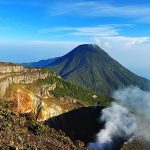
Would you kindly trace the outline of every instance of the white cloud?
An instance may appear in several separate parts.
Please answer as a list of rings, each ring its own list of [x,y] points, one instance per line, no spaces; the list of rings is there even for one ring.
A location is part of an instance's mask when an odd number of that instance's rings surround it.
[[[138,5],[126,5],[122,6],[114,5],[108,3],[104,3],[95,1],[83,1],[85,2],[60,3],[56,3],[55,6],[49,9],[49,14],[54,16],[65,15],[75,15],[82,16],[101,17],[124,17],[137,19],[139,21],[143,19],[150,21],[150,5],[142,5],[144,6]]]
[[[138,44],[142,44],[145,43],[150,42],[150,37],[136,37],[120,36],[113,36],[109,37],[95,37],[93,38],[95,42],[99,44],[103,44],[104,45],[105,43],[106,48],[108,45],[108,48],[113,46],[110,45],[114,45],[117,44],[115,45],[121,44],[122,46],[120,47],[128,48]]]
[[[150,53],[150,37],[132,37],[121,36],[117,36],[113,37],[94,37],[90,39],[94,41],[97,44],[103,49],[111,55],[109,56],[111,56],[123,65],[132,71],[133,71],[139,75],[145,76],[146,77],[150,79],[150,73],[149,75],[150,69],[149,59]]]
[[[100,17],[120,17],[133,18],[135,21],[145,23],[150,23],[150,5],[139,5],[135,4],[129,5],[119,5],[111,4],[107,2],[97,1],[84,1],[86,0],[75,2],[77,1],[69,1],[71,2],[65,1],[60,1],[52,2],[52,5],[50,1],[46,0],[44,2],[41,0],[25,0],[27,1],[21,0],[23,1],[15,0],[0,0],[0,4],[7,5],[15,5],[15,4],[32,6],[35,7],[39,7],[43,8],[44,11],[48,12],[48,15],[53,16],[59,16],[63,15],[70,16],[76,15],[77,16]]]
[[[45,34],[49,33],[48,34],[52,32],[56,32],[61,35],[62,34],[67,36],[65,37],[67,37],[71,36],[72,38],[79,37],[87,38],[87,37],[93,41],[97,43],[101,43],[101,44],[106,46],[107,47],[111,48],[113,46],[110,46],[119,43],[123,44],[122,45],[122,47],[131,47],[137,44],[141,44],[143,43],[150,42],[150,37],[136,37],[122,36],[120,33],[122,27],[131,27],[134,25],[130,24],[109,24],[107,25],[87,26],[83,27],[61,27],[49,28],[41,29],[38,33]]]
[[[67,33],[69,33],[73,35],[80,36],[94,36],[99,37],[110,36],[114,36],[118,35],[119,28],[118,30],[115,26],[116,25],[99,25],[97,26],[93,26],[89,27],[91,26],[83,27],[62,27],[50,28],[46,28],[39,31],[39,33],[44,33],[57,32],[61,33],[62,31],[64,34],[64,30]]]
[[[150,37],[132,37],[118,36],[119,37],[114,37],[114,41],[115,40],[119,42],[126,42],[124,43],[128,46],[136,45],[137,44],[141,44],[149,41],[150,39]]]

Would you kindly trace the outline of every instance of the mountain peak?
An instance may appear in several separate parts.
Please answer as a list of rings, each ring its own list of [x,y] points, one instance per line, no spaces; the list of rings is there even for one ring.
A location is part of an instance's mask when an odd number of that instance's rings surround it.
[[[121,87],[134,85],[138,86],[143,89],[147,89],[146,83],[149,81],[136,75],[124,67],[116,61],[97,45],[93,44],[82,44],[84,45],[80,45],[67,54],[61,57],[48,65],[49,68],[59,73],[60,74],[62,78],[66,79],[79,86],[89,89],[98,93],[102,93],[109,94],[113,91]]]
[[[95,44],[83,44],[78,46],[71,51],[65,55],[56,59],[51,62],[49,60],[45,62],[42,61],[38,62],[38,66],[45,66],[42,64],[46,64],[45,67],[47,67],[57,72],[64,79],[66,79],[77,85],[97,93],[109,94],[113,91],[121,87],[135,85],[140,87],[140,88],[145,90],[149,88],[147,86],[149,82],[149,81],[136,75],[124,67],[116,61],[106,52],[97,45]]]
[[[102,50],[98,45],[94,44],[83,44],[78,46],[73,50],[78,50],[87,51],[91,51]]]
[[[77,47],[87,47],[91,48],[100,47],[98,45],[94,44],[82,44]]]
[[[84,54],[90,54],[88,55],[92,54],[96,54],[96,53],[102,56],[107,55],[107,53],[97,45],[95,44],[83,44],[81,45],[80,45],[75,48],[67,54],[65,55],[72,55],[70,56],[74,55],[78,55],[77,54],[81,56],[81,55],[84,56],[86,55]]]

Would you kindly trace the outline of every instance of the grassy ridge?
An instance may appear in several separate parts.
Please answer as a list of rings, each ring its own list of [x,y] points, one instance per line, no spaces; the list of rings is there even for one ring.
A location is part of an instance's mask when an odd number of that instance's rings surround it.
[[[53,91],[51,91],[54,96],[59,97],[69,96],[79,100],[80,102],[85,104],[88,105],[92,105],[96,104],[104,106],[108,105],[112,99],[110,97],[102,95],[96,95],[98,97],[94,98],[93,97],[94,93],[93,93],[78,86],[72,84],[62,79],[57,78],[52,76],[53,77],[48,77],[48,78],[37,81],[41,84],[51,84],[56,83],[57,85],[55,90]]]

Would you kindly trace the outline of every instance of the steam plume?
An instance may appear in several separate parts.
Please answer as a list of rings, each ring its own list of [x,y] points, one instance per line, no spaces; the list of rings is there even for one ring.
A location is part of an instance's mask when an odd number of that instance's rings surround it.
[[[89,149],[94,148],[98,150],[111,150],[115,149],[116,150],[116,148],[114,148],[114,144],[118,144],[117,143],[116,139],[121,139],[125,140],[123,142],[127,141],[134,135],[138,138],[144,138],[144,140],[149,140],[150,138],[150,92],[148,92],[144,91],[137,87],[127,87],[129,88],[120,89],[116,91],[113,93],[113,97],[116,101],[111,106],[104,109],[101,116],[100,121],[103,121],[105,124],[105,128],[101,130],[100,131],[97,135],[96,142],[94,143],[89,143]]]
[[[134,122],[134,118],[131,116],[130,116],[129,112],[126,108],[121,106],[116,103],[112,103],[112,106],[108,107],[102,111],[102,115],[100,119],[101,121],[105,122],[105,128],[100,131],[97,135],[97,138],[95,143],[90,143],[88,147],[89,147],[89,149],[95,148],[98,150],[110,150],[114,149],[113,145],[116,144],[117,146],[117,143],[113,143],[118,139],[119,140],[121,140],[122,138],[123,142],[129,140],[132,135],[133,135],[136,128],[136,126]]]
[[[121,89],[119,90],[114,92],[113,96],[116,100],[119,103],[123,106],[128,108],[129,111],[132,112],[136,119],[137,128],[138,128],[136,135],[139,137],[142,136],[142,138],[145,138],[145,140],[149,140],[150,138],[150,92],[147,92],[142,90],[137,87],[127,87],[129,88]]]

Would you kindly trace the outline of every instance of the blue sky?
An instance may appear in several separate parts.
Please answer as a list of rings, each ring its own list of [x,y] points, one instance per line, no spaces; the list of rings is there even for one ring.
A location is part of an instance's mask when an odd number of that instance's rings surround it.
[[[0,53],[1,51],[0,60],[1,61],[26,62],[55,57],[60,56],[68,52],[78,45],[84,43],[92,43],[97,44],[122,64],[136,73],[137,73],[150,79],[150,65],[149,61],[150,51],[150,0],[125,0],[127,1],[119,0],[48,0],[0,0]]]

